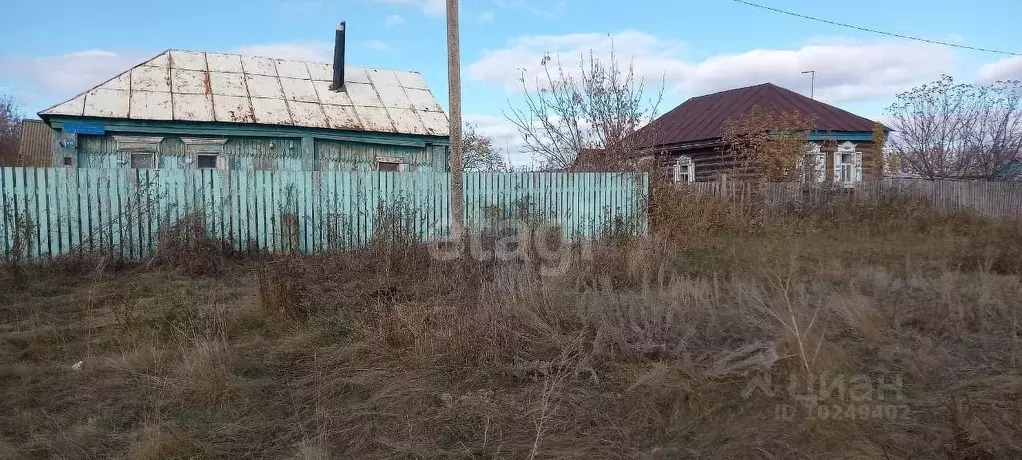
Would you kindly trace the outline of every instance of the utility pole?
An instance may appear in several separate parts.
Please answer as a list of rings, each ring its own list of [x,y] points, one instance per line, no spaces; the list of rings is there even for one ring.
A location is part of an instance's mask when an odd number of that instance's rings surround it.
[[[462,172],[462,134],[460,58],[459,29],[459,0],[447,0],[446,12],[447,16],[447,32],[449,91],[450,151],[450,187],[451,207],[450,211],[452,236],[455,240],[460,242],[465,233],[464,210],[464,194]]]
[[[815,70],[812,70],[808,71],[804,71],[800,73],[805,74],[811,74],[811,99],[816,99],[814,98],[815,82],[815,75],[816,71]]]

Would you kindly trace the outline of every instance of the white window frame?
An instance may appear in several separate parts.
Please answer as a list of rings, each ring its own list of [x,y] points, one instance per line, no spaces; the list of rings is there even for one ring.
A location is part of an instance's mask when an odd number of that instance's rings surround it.
[[[381,163],[397,164],[397,172],[404,172],[408,170],[408,165],[402,157],[395,157],[379,156],[375,158],[374,165],[374,170],[380,172],[381,172],[380,167]]]
[[[856,145],[851,142],[844,142],[838,146],[837,150],[833,153],[833,165],[834,173],[833,182],[842,184],[850,184],[862,181],[862,153],[856,150]],[[851,161],[844,161],[845,154],[849,156]]]
[[[806,181],[807,166],[812,162],[812,174],[814,182],[826,182],[826,155],[822,150],[820,143],[810,142],[805,145],[804,155],[801,159],[803,163],[799,169],[802,174],[799,180]]]
[[[676,158],[673,167],[674,182],[679,183],[686,182],[690,183],[695,181],[695,164],[691,157],[683,155]],[[686,180],[681,180],[684,175]]]
[[[185,152],[186,154],[185,163],[194,169],[200,169],[198,165],[198,155],[216,155],[216,168],[200,168],[203,169],[209,169],[226,170],[229,166],[229,159],[227,155],[224,151],[224,145],[228,140],[225,138],[198,138],[182,137],[181,140],[185,145]]]
[[[138,168],[141,169],[160,169],[160,147],[163,137],[141,136],[125,136],[117,135],[112,137],[115,141],[117,146],[117,150],[120,155],[120,163],[134,169],[131,160],[133,155],[140,154],[152,154],[152,168]]]

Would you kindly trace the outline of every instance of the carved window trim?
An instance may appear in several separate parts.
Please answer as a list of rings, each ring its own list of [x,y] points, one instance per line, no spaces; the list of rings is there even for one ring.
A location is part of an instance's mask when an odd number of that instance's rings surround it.
[[[181,140],[185,145],[186,163],[192,168],[199,169],[199,155],[216,155],[216,169],[224,170],[228,169],[229,161],[227,154],[224,151],[224,146],[229,139],[223,138],[204,138],[182,137]],[[204,169],[212,169],[210,168],[201,168]]]
[[[120,164],[132,167],[132,156],[136,154],[152,154],[152,165],[151,169],[160,169],[160,146],[164,138],[156,136],[135,136],[113,135],[114,142],[115,141]]]

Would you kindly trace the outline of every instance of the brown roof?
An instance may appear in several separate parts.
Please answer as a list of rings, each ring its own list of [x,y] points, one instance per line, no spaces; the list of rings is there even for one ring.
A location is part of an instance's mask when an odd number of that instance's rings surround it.
[[[52,141],[51,137],[52,129],[47,124],[40,120],[28,119],[22,120],[19,157],[17,166],[36,167],[40,167],[53,166],[52,152]]]
[[[655,120],[635,134],[635,136],[649,135],[652,128],[656,134],[655,145],[667,145],[709,140],[721,137],[724,124],[730,119],[738,119],[755,105],[775,113],[797,111],[803,115],[813,117],[818,131],[848,131],[865,132],[872,131],[875,122],[822,102],[811,99],[788,89],[769,83],[754,86],[729,90],[692,98]]]

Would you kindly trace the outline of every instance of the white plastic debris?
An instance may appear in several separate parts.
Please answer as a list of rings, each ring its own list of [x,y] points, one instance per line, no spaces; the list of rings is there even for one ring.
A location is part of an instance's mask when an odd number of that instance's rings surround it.
[[[72,370],[77,371],[81,370],[81,369],[83,362],[84,361],[79,361],[75,363],[71,366],[71,368]]]

